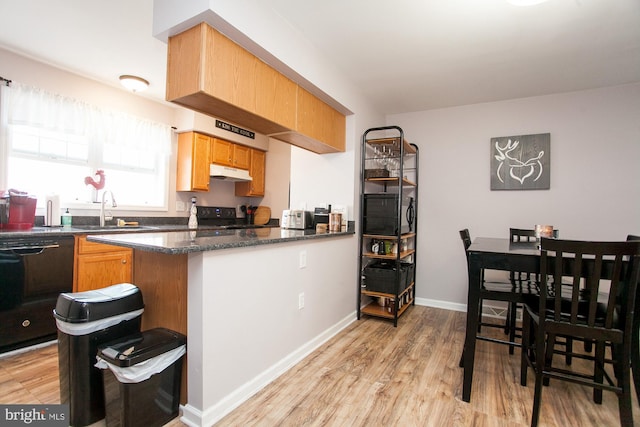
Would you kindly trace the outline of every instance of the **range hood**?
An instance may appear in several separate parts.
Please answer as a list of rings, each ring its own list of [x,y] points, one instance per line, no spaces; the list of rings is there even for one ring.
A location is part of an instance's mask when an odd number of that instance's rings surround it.
[[[231,167],[215,164],[210,164],[210,177],[217,179],[221,179],[231,181],[236,181],[240,182],[245,181],[253,181],[247,170],[239,169]]]

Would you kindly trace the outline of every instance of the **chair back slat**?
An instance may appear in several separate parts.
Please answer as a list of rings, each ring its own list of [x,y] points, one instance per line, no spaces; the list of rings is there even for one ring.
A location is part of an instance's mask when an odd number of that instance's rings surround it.
[[[472,242],[471,239],[470,233],[468,229],[464,229],[459,231],[460,236],[463,242],[464,247],[465,251],[469,248]]]
[[[467,268],[468,270],[469,257],[468,248],[472,245],[472,241],[469,230],[468,229],[464,229],[459,231],[460,236],[463,243],[466,258],[467,262]],[[481,276],[481,280],[483,280],[484,274],[482,271]]]
[[[640,266],[640,241],[614,242],[592,242],[561,240],[541,238],[541,262],[540,267],[542,288],[548,292],[541,292],[540,298],[539,315],[547,321],[557,322],[559,331],[573,326],[578,330],[589,328],[624,331],[627,323],[630,328],[631,316],[627,315],[633,308]],[[571,297],[569,302],[566,294],[563,302],[562,288],[567,289],[567,285],[571,287]],[[600,295],[606,296],[606,302],[597,300]]]
[[[582,277],[580,273],[582,270],[582,254],[575,254],[575,262],[572,281],[571,294],[572,305],[571,308],[571,323],[575,324],[577,321],[578,310],[580,298],[580,290],[582,281]],[[561,283],[563,278],[560,278]]]
[[[600,279],[602,270],[602,265],[603,259],[602,254],[595,254],[594,266],[589,277],[585,278],[586,290],[588,296],[587,300],[589,304],[588,315],[588,326],[593,327],[596,323],[596,311],[598,307],[598,296],[600,295],[602,283]],[[613,315],[614,310],[607,310],[606,319],[609,319],[610,315]],[[611,322],[605,322],[605,328],[611,328],[612,326]],[[610,292],[608,296],[611,296]]]
[[[616,257],[613,269],[613,278],[610,283],[610,288],[609,293],[608,304],[616,304],[616,298],[624,292],[624,287],[627,285],[622,281],[624,280],[623,263],[624,262],[623,257]],[[606,318],[607,325],[613,325],[614,320],[613,313],[607,313],[608,315],[607,320]]]
[[[512,228],[511,226],[510,231],[510,241],[513,243],[532,242],[536,242],[536,234],[534,229]],[[539,282],[539,277],[528,272],[522,272],[510,271],[510,279],[514,284],[517,282],[527,282],[531,283],[532,279],[536,282]],[[552,233],[554,238],[558,238],[560,230],[554,229]]]
[[[535,242],[536,240],[535,234],[535,230],[531,229],[510,228],[510,236],[511,242]]]

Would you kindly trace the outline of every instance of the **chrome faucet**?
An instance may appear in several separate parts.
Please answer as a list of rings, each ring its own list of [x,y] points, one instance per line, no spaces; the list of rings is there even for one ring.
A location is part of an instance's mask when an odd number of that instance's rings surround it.
[[[117,207],[117,204],[112,192],[109,190],[104,190],[102,195],[100,215],[100,226],[103,227],[105,226],[105,221],[107,220],[111,220],[114,218],[113,217],[109,211],[109,215],[105,215],[105,210],[106,194],[108,193],[110,194],[111,202],[111,206],[113,207]]]

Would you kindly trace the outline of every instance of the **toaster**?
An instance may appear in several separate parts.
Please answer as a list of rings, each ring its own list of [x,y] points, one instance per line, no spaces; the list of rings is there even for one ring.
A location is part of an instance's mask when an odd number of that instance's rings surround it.
[[[301,229],[299,230],[309,229],[313,228],[313,220],[311,211],[299,210],[284,210],[282,216],[281,224],[281,228],[286,229]]]

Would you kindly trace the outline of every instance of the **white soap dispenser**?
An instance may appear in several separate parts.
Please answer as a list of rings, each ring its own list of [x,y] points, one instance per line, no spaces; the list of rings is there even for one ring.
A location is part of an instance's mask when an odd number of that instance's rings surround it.
[[[197,229],[198,225],[197,216],[196,199],[197,201],[196,197],[192,197],[191,202],[190,214],[188,224],[188,228],[191,229]]]

